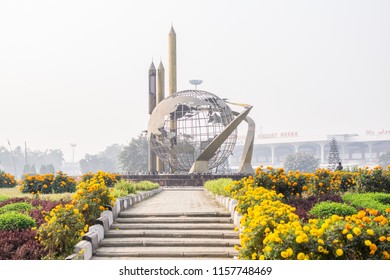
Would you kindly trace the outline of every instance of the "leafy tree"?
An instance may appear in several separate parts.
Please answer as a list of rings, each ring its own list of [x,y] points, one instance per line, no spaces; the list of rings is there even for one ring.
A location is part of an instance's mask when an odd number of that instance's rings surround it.
[[[286,159],[284,163],[284,169],[287,171],[291,171],[310,172],[314,172],[319,166],[319,160],[314,157],[313,155],[306,153],[293,153],[295,154],[290,154]]]
[[[82,173],[90,172],[94,173],[100,170],[107,172],[116,173],[121,172],[121,169],[119,160],[119,156],[122,150],[122,146],[118,144],[114,144],[107,147],[104,151],[99,153],[95,155],[86,154],[84,158],[80,160],[80,166]]]
[[[379,160],[379,164],[384,168],[385,168],[390,165],[390,152],[386,152],[386,153],[380,155]]]
[[[55,173],[55,169],[53,165],[54,164],[50,164],[48,165],[42,165],[41,164],[39,173],[42,174],[53,174]]]
[[[338,145],[336,139],[333,137],[329,144],[330,146],[330,148],[328,158],[328,165],[329,169],[334,170],[341,160],[339,154]]]
[[[0,147],[0,160],[2,164],[3,169],[7,172],[15,175],[16,176],[20,176],[26,173],[33,173],[32,166],[52,165],[57,170],[61,169],[64,161],[62,152],[60,149],[48,150],[44,152],[38,150],[34,151],[27,149],[27,162],[28,166],[26,166],[25,150],[18,146],[12,150],[12,154],[8,149],[4,147]]]
[[[148,172],[148,142],[146,136],[141,134],[136,138],[132,138],[128,146],[124,146],[123,150],[120,154],[119,158],[123,171],[132,173],[143,172]]]

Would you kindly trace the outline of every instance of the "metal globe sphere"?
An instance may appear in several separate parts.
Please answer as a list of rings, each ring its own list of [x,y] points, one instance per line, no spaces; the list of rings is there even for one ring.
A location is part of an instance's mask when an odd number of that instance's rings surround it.
[[[161,159],[177,171],[189,171],[193,164],[206,147],[212,142],[215,137],[219,135],[234,118],[234,114],[226,102],[215,95],[206,91],[196,90],[184,90],[176,93],[164,99],[156,106],[151,115],[148,126],[148,140],[155,154]],[[231,155],[235,145],[237,137],[236,129],[224,142],[209,161],[209,169],[213,169],[223,162]]]

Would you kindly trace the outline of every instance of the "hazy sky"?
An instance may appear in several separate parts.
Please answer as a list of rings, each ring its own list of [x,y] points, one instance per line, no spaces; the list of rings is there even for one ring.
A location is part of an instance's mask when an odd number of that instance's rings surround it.
[[[253,104],[251,116],[257,123],[257,131],[270,132],[297,131],[302,135],[341,133],[355,133],[364,134],[366,129],[390,129],[390,1],[331,0],[317,1],[263,1],[259,0],[235,1],[222,0],[170,1],[82,1],[36,1],[0,0],[0,146],[8,147],[7,138],[13,147],[26,145],[33,150],[62,148],[67,161],[71,160],[72,151],[70,143],[78,143],[74,153],[77,161],[87,153],[94,154],[114,143],[126,144],[148,127],[148,69],[153,58],[156,67],[161,59],[167,71],[168,35],[172,22],[177,35],[178,90],[193,88],[187,81],[200,78],[205,81],[199,88],[236,102]]]

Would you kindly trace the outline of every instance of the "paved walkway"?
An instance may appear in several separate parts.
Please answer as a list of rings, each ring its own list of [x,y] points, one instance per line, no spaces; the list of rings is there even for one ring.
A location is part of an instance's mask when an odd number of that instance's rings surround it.
[[[226,209],[218,204],[213,197],[201,188],[184,189],[166,188],[161,192],[119,213],[118,217],[106,234],[99,247],[94,254],[93,259],[118,259],[147,258],[205,259],[231,259],[238,254],[234,247],[239,244],[239,237],[234,228],[230,214]]]
[[[125,212],[136,213],[154,213],[158,214],[165,213],[176,213],[180,212],[185,213],[212,212],[226,212],[227,210],[216,202],[203,188],[183,189],[167,188],[160,193],[142,202],[135,205],[127,210]]]

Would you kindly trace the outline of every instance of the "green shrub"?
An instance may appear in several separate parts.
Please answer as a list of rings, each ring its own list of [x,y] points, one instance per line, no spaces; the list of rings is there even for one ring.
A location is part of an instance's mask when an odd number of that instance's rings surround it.
[[[28,215],[15,212],[6,212],[8,213],[0,214],[0,230],[11,230],[24,229],[28,229],[34,227],[35,227],[36,224],[34,220],[29,216]]]
[[[112,194],[115,198],[119,198],[124,197],[128,195],[128,192],[125,190],[115,189],[113,190],[112,190],[111,194],[112,192]]]
[[[30,203],[24,202],[17,202],[19,203],[14,203],[8,204],[0,208],[0,214],[3,214],[7,212],[13,212],[26,213],[26,214],[34,208]]]
[[[8,199],[9,199],[9,197],[4,195],[0,195],[0,202],[4,201]]]
[[[227,197],[230,195],[229,191],[225,188],[229,186],[233,183],[233,180],[230,178],[221,178],[219,179],[212,180],[205,182],[204,186],[205,188],[206,189],[212,193],[217,195],[221,195]]]
[[[369,209],[374,209],[380,211],[381,213],[385,213],[386,209],[390,207],[390,194],[386,193],[351,193],[349,194],[345,194],[342,196],[343,200],[344,201],[355,207],[364,209],[368,208]]]
[[[347,216],[355,214],[359,211],[355,208],[346,204],[334,202],[324,201],[326,202],[321,202],[316,204],[309,212],[309,214],[310,214],[317,218],[328,218],[332,216],[333,215],[343,216]]]
[[[158,183],[154,183],[150,181],[141,181],[136,184],[136,191],[147,191],[155,189],[159,187],[159,185]]]
[[[120,191],[126,194],[123,196],[125,196],[131,193],[135,193],[136,191],[136,184],[135,182],[131,182],[127,180],[122,179],[114,185],[114,190],[116,191]]]
[[[47,213],[45,213],[45,223],[39,227],[37,236],[39,241],[44,247],[47,250],[48,254],[46,258],[51,259],[63,259],[73,252],[75,245],[81,240],[84,233],[88,231],[88,226],[85,225],[85,221],[82,213],[72,204],[67,204],[64,206],[60,204]]]

